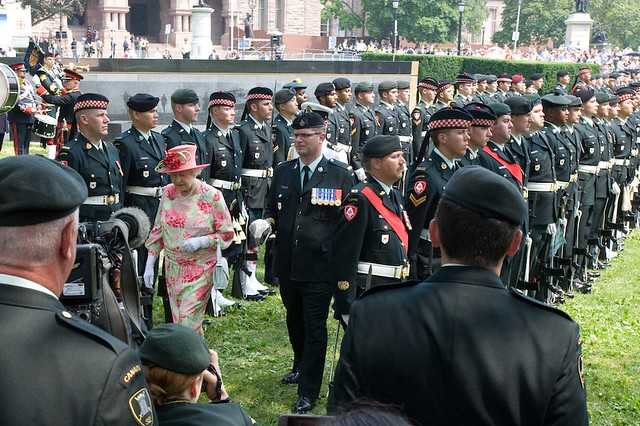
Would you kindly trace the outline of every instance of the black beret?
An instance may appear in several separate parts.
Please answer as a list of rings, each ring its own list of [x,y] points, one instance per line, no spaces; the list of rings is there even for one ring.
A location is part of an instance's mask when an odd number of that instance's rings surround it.
[[[478,102],[473,102],[464,106],[464,110],[472,116],[472,121],[471,126],[482,127],[489,127],[493,126],[497,117],[496,116],[492,108],[482,103]]]
[[[536,81],[541,79],[545,76],[541,73],[532,73],[529,79],[532,81]]]
[[[138,93],[130,97],[127,102],[127,106],[131,109],[138,112],[147,112],[151,110],[156,107],[160,99],[151,95],[147,94]]]
[[[394,81],[383,81],[379,83],[378,88],[378,92],[389,91],[395,89],[397,89],[397,83]]]
[[[533,107],[541,103],[541,98],[539,94],[535,93],[532,94],[528,94],[523,97],[529,98],[528,99],[531,105],[532,110],[533,108]]]
[[[588,86],[581,86],[574,91],[573,95],[576,96],[580,98],[583,104],[593,98],[596,94],[594,89]]]
[[[486,218],[497,219],[519,227],[524,221],[527,214],[527,207],[524,200],[517,187],[499,175],[481,166],[468,166],[457,171],[451,178],[445,187],[442,198],[474,212]]]
[[[100,94],[92,93],[84,93],[79,96],[74,106],[74,112],[87,109],[102,109],[106,110],[108,106],[109,102],[108,98]]]
[[[568,106],[570,102],[564,95],[548,94],[542,97],[541,100],[544,106],[557,107]]]
[[[306,89],[308,85],[303,84],[300,80],[294,80],[284,85],[283,86],[284,89],[295,89],[293,90],[302,89]]]
[[[574,108],[581,107],[582,105],[582,101],[579,97],[571,95],[566,95],[570,102],[569,106],[570,108]]]
[[[569,75],[569,72],[565,70],[561,70],[556,73],[557,78],[559,78],[564,77]]]
[[[143,365],[160,367],[170,371],[182,374],[191,375],[202,373],[211,364],[210,353],[202,337],[191,329],[178,324],[161,324],[153,327],[148,333],[139,350],[139,355]]]
[[[319,114],[315,112],[301,112],[294,120],[292,123],[292,129],[302,129],[321,128],[325,125],[323,117]]]
[[[295,91],[291,89],[282,89],[278,91],[277,91],[274,96],[274,104],[276,105],[280,105],[290,101],[291,99],[295,98]]]
[[[533,85],[533,81],[531,80],[526,79],[525,81],[524,79],[524,81],[526,88],[528,88],[532,86]]]
[[[255,87],[250,89],[245,99],[248,101],[255,100],[271,100],[273,96],[273,91],[266,87]]]
[[[470,84],[474,82],[475,81],[473,77],[466,73],[461,73],[463,74],[458,74],[456,77],[455,84]]]
[[[199,104],[199,98],[195,91],[191,89],[177,89],[171,96],[171,102],[178,105],[193,104]]]
[[[402,146],[398,136],[386,135],[376,135],[369,139],[362,148],[362,155],[369,158],[383,158],[390,154],[398,151],[402,151]]]
[[[351,87],[351,83],[349,79],[342,77],[340,77],[333,80],[333,85],[334,83],[335,90],[341,90],[346,89]]]
[[[411,88],[410,87],[410,81],[400,80],[398,81],[397,82],[397,87],[399,90],[403,90]]]
[[[371,92],[374,90],[374,86],[372,83],[368,82],[361,82],[355,85],[354,92],[356,94],[364,92]]]
[[[236,98],[232,93],[226,92],[212,92],[209,98],[208,108],[215,106],[221,106],[234,107],[236,102]]]
[[[513,96],[508,98],[503,102],[508,105],[511,111],[511,115],[523,115],[527,114],[531,111],[532,107],[530,100],[526,97],[522,96]]]
[[[330,93],[336,90],[334,84],[329,82],[324,82],[326,83],[320,83],[316,88],[314,92],[314,94],[317,98],[323,96],[325,96]]]
[[[597,103],[600,104],[608,104],[610,101],[610,94],[604,91],[597,91],[595,95]]]
[[[493,103],[489,104],[489,105],[494,112],[497,118],[505,115],[509,115],[511,114],[511,110],[509,106],[505,103],[500,103],[496,102],[498,103]]]
[[[455,107],[444,107],[434,113],[431,117],[428,124],[428,129],[432,131],[434,130],[453,129],[466,129],[470,127],[473,119],[471,115],[468,112],[461,108]]]
[[[52,221],[69,215],[87,199],[87,186],[81,176],[74,170],[62,164],[38,155],[23,156],[13,156],[0,160],[0,226],[28,226]]]

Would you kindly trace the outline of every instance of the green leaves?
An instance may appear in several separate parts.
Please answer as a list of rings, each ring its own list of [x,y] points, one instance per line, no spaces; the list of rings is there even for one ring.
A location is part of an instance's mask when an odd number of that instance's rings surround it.
[[[87,0],[21,0],[22,5],[31,7],[33,25],[53,17],[59,13],[68,16],[75,14],[82,14],[87,4]]]

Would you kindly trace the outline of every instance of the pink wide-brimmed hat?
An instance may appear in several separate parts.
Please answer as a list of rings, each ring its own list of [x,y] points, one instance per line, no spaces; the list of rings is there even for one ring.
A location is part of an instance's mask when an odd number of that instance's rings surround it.
[[[196,152],[197,148],[196,145],[188,144],[177,146],[167,151],[164,159],[158,163],[156,170],[160,173],[176,173],[195,169],[199,170],[208,167],[208,164],[198,165],[196,163]]]

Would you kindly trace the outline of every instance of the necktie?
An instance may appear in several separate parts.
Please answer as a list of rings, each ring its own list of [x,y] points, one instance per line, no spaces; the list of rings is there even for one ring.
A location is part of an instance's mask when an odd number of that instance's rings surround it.
[[[149,137],[148,142],[158,157],[160,157],[162,156],[160,150],[160,149],[154,138],[152,134],[150,134]]]
[[[310,167],[309,169],[309,167],[305,165],[302,170],[303,174],[303,188],[306,186],[309,180]]]
[[[396,191],[395,191],[392,189],[390,193],[390,196],[394,206],[396,214],[401,215],[401,208]]]
[[[198,142],[197,141],[195,130],[194,128],[191,128],[190,133],[191,136],[194,141],[194,142]]]

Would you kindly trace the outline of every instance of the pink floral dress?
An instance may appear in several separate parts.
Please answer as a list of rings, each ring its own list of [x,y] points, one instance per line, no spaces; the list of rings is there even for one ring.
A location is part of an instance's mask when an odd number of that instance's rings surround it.
[[[216,244],[221,241],[221,249],[228,247],[235,236],[229,212],[222,195],[218,190],[197,179],[198,190],[188,196],[181,196],[172,183],[165,187],[153,228],[145,244],[150,255],[158,256],[160,251],[164,250],[167,293],[169,298],[174,322],[187,326],[202,334],[202,323],[208,299],[213,283],[213,271],[216,264]],[[213,241],[210,247],[198,250],[192,254],[181,251],[182,245],[188,238],[208,235]]]

